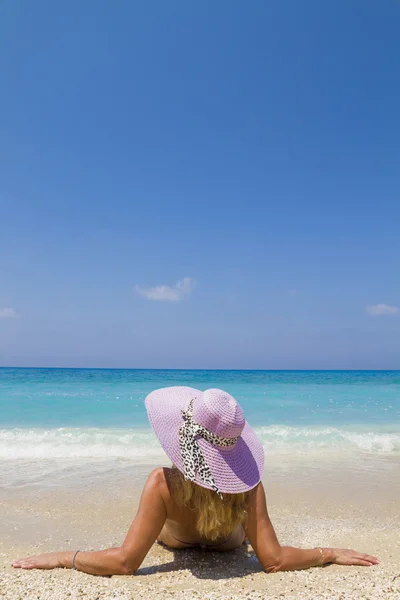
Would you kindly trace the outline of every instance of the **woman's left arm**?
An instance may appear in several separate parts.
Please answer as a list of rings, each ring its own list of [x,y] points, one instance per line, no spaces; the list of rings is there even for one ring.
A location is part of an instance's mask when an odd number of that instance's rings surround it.
[[[161,531],[165,522],[167,514],[162,492],[165,481],[163,469],[155,469],[150,475],[143,490],[138,511],[133,522],[121,547],[92,552],[79,551],[75,558],[75,566],[77,570],[96,575],[121,575],[134,574],[139,567]],[[75,552],[68,551],[43,554],[12,562],[14,568],[35,569],[72,568],[72,563]]]

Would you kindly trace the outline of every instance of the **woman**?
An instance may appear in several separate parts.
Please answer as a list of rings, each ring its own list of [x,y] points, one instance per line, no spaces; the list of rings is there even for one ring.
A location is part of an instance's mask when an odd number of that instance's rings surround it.
[[[94,575],[132,574],[136,573],[155,540],[173,549],[199,547],[214,551],[227,551],[240,547],[247,537],[264,570],[268,572],[302,569],[329,563],[369,566],[379,563],[376,557],[350,550],[329,548],[299,549],[280,545],[268,515],[264,490],[261,482],[264,460],[262,444],[248,424],[238,403],[228,393],[214,389],[203,392],[187,387],[172,387],[154,391],[146,399],[146,406],[151,424],[162,446],[174,465],[172,469],[158,468],[151,473],[143,490],[137,514],[121,547],[95,552],[82,551],[49,553],[12,562],[15,568],[31,569],[74,568]]]

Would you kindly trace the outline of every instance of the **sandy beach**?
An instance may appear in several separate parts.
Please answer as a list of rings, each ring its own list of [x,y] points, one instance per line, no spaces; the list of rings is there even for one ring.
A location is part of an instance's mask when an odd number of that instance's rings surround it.
[[[283,461],[266,470],[264,478],[271,518],[282,544],[309,547],[320,545],[351,548],[377,555],[381,561],[380,565],[368,568],[330,566],[295,572],[286,572],[268,575],[262,571],[249,546],[227,554],[208,553],[200,550],[170,551],[155,544],[135,577],[96,577],[70,570],[36,571],[13,570],[10,564],[11,559],[46,551],[80,548],[90,550],[118,545],[122,540],[136,509],[142,485],[151,466],[131,467],[110,473],[103,481],[92,481],[76,478],[54,482],[53,487],[21,486],[12,490],[2,489],[0,499],[0,597],[8,599],[84,599],[181,598],[223,599],[235,598],[335,599],[400,599],[400,529],[398,518],[400,503],[400,467],[395,460],[384,458],[371,460],[367,455],[362,461],[344,464],[337,460],[299,462]]]

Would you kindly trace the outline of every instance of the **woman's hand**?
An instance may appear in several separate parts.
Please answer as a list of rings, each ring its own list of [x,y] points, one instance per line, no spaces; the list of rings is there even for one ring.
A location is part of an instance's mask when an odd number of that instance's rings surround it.
[[[56,552],[53,552],[25,558],[12,562],[11,564],[14,568],[31,569],[52,569],[56,568],[61,567],[60,560],[60,553]]]
[[[328,561],[334,564],[343,565],[347,565],[370,566],[379,564],[379,560],[375,557],[364,553],[360,553],[354,550],[346,549],[330,548],[329,550],[332,555],[332,559]]]

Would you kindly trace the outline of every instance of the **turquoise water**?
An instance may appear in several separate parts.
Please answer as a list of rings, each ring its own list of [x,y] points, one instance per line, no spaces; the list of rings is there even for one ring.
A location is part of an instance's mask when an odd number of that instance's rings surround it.
[[[400,372],[388,371],[350,372],[292,371],[178,371],[75,369],[19,369],[1,368],[0,373],[0,459],[122,458],[135,460],[155,456],[160,449],[148,425],[144,404],[145,395],[155,388],[172,385],[189,385],[203,390],[212,387],[222,388],[234,395],[241,405],[250,424],[254,426],[269,452],[296,452],[344,450],[400,456]]]

